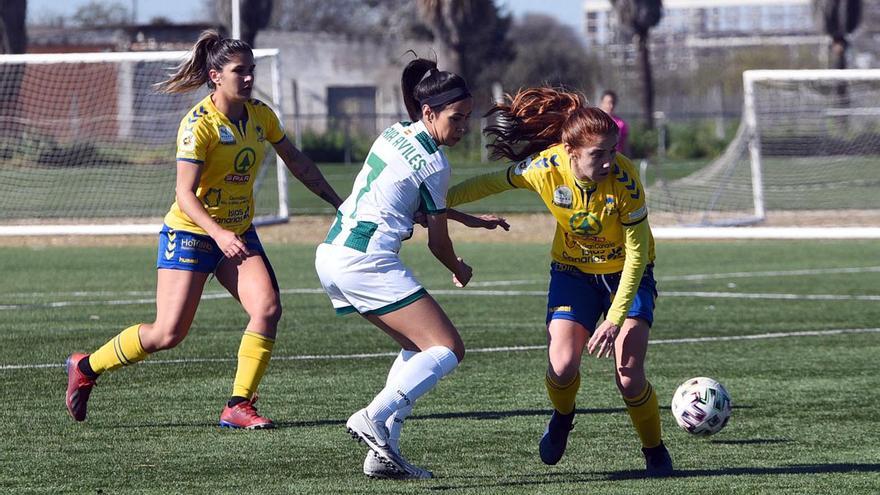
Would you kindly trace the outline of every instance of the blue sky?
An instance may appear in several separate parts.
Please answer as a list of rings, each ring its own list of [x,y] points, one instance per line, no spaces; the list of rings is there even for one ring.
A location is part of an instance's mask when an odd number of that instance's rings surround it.
[[[118,2],[130,8],[135,4],[139,22],[146,22],[155,17],[162,16],[182,22],[203,20],[203,0],[118,0]],[[496,0],[500,5],[504,5],[517,16],[529,11],[545,13],[557,17],[560,21],[580,29],[583,0]],[[29,16],[40,16],[42,12],[48,10],[57,14],[70,15],[80,6],[89,3],[90,0],[67,0],[60,2],[56,0],[28,0]],[[112,0],[107,1],[113,4]]]

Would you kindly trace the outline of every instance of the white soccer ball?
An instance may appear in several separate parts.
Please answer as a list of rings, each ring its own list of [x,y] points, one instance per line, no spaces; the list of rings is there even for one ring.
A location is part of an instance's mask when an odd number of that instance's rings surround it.
[[[728,391],[718,382],[708,377],[696,377],[686,381],[677,388],[672,399],[671,408],[677,424],[682,428],[692,434],[706,436],[712,435],[723,429],[728,422],[731,412],[732,403]]]

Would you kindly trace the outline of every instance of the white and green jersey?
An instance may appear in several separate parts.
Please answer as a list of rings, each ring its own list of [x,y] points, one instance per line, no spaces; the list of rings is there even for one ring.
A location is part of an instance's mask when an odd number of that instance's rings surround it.
[[[401,243],[412,235],[415,212],[420,211],[430,214],[444,213],[446,209],[446,195],[450,180],[451,170],[448,161],[431,136],[422,121],[413,123],[401,122],[387,128],[373,144],[362,169],[355,180],[352,192],[339,208],[336,219],[328,233],[325,243],[336,245],[343,245],[362,252],[392,251],[399,252]]]

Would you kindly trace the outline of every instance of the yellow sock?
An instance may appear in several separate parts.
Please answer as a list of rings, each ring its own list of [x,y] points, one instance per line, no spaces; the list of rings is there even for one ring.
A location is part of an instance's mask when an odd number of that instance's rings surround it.
[[[136,324],[125,329],[89,356],[89,363],[92,369],[98,374],[142,361],[148,356],[141,344],[139,333],[140,324]]]
[[[242,338],[238,354],[238,365],[235,377],[232,395],[250,399],[256,391],[269,362],[274,344],[274,340],[253,332],[245,331]]]
[[[566,384],[559,384],[548,375],[545,378],[545,383],[550,400],[556,410],[562,414],[570,414],[574,409],[576,396],[580,385],[580,375],[579,371],[572,380]]]
[[[649,448],[658,446],[661,442],[661,430],[660,415],[657,397],[651,384],[648,382],[642,392],[635,397],[631,398],[624,398],[631,420],[641,440],[643,447]]]

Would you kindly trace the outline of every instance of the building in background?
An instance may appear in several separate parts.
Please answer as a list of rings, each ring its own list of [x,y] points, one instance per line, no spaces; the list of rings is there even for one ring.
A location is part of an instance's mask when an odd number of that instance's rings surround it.
[[[725,119],[738,119],[742,103],[741,70],[762,68],[781,69],[824,68],[828,65],[828,38],[815,20],[811,0],[663,0],[664,15],[660,23],[648,33],[655,86],[655,108],[672,121],[722,117],[718,122],[719,136]],[[613,86],[622,96],[618,111],[626,117],[639,117],[638,96],[641,92],[636,49],[629,33],[620,29],[616,14],[609,0],[584,0],[584,32],[588,48],[596,53],[614,70],[605,72],[603,84]],[[880,1],[864,1],[861,25],[850,38],[848,67],[867,68],[880,66]]]
[[[822,46],[826,40],[817,31],[810,0],[664,0],[664,16],[659,25],[650,31],[650,41],[656,49],[652,49],[652,61],[658,70],[695,70],[703,58],[714,50],[774,45],[779,46],[807,45],[814,47]],[[635,49],[628,36],[618,28],[617,18],[609,0],[584,0],[585,30],[588,47],[605,51],[610,58],[625,64],[635,64]]]

